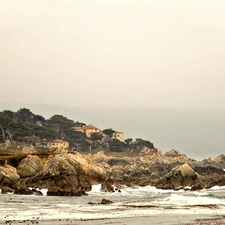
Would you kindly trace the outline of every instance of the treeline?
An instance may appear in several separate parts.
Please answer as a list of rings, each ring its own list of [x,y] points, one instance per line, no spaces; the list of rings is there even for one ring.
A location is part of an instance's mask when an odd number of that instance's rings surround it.
[[[22,108],[15,112],[9,110],[5,110],[0,113],[0,143],[2,143],[6,140],[21,142],[27,142],[36,145],[40,142],[39,146],[43,146],[46,142],[56,139],[60,139],[68,141],[70,145],[70,149],[81,151],[92,151],[99,148],[104,149],[111,151],[115,151],[119,152],[127,150],[128,151],[139,151],[143,147],[154,149],[154,145],[149,141],[143,140],[139,138],[134,140],[129,138],[122,142],[116,139],[112,139],[112,134],[108,128],[102,132],[108,136],[104,137],[96,133],[93,133],[90,138],[86,137],[85,133],[75,131],[74,127],[84,126],[87,124],[80,122],[76,122],[61,115],[53,115],[50,119],[45,119],[42,115],[35,114],[26,108]]]

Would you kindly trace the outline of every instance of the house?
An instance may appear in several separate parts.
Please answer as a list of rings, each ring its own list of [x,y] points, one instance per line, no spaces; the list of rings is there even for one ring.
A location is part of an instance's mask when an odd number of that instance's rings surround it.
[[[90,125],[79,127],[74,127],[75,131],[81,132],[85,133],[88,138],[92,137],[91,136],[91,134],[96,133],[100,134],[104,137],[108,136],[107,135],[103,133],[103,131],[96,127],[91,124]],[[123,132],[115,131],[115,130],[111,128],[109,128],[115,132],[112,135],[112,139],[116,139],[120,141],[123,141]]]
[[[69,147],[69,142],[68,142],[64,140],[56,139],[47,143],[47,147],[50,148],[64,149],[68,149]]]
[[[112,139],[116,139],[122,142],[123,142],[123,132],[117,131],[116,132],[113,128],[112,130],[115,132],[112,134]]]
[[[90,125],[79,127],[74,127],[75,131],[81,132],[86,134],[87,137],[90,138],[92,133],[97,133],[102,134],[101,130],[100,129],[96,127],[91,124]]]

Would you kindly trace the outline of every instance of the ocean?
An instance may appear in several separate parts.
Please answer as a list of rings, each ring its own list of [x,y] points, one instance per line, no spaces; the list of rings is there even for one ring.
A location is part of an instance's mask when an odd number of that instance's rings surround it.
[[[225,211],[225,187],[214,187],[210,189],[197,191],[187,191],[181,190],[177,191],[169,190],[160,190],[150,186],[142,187],[125,187],[119,192],[110,193],[100,192],[100,185],[96,185],[92,187],[92,191],[88,192],[86,196],[76,197],[47,196],[46,194],[47,190],[42,190],[43,196],[31,195],[0,194],[0,222],[2,223],[8,220],[49,220],[68,219],[83,220],[96,219],[137,217],[142,216],[172,214],[186,214],[199,215],[203,214],[210,215],[223,215]],[[108,205],[100,204],[103,198],[111,201],[114,203]]]

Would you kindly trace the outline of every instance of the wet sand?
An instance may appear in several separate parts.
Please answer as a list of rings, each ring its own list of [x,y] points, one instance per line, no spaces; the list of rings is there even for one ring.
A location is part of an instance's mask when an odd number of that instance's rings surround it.
[[[85,220],[66,219],[52,220],[28,220],[20,221],[15,220],[13,221],[1,220],[0,225],[30,225],[34,224],[43,225],[80,225],[105,225],[109,224],[114,225],[166,225],[225,225],[225,215],[218,216],[206,215],[171,215],[165,214],[163,215],[156,215],[145,217],[123,218],[107,219]]]

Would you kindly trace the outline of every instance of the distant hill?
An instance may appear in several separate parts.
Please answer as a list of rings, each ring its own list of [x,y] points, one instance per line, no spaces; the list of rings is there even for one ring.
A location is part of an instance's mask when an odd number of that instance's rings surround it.
[[[91,107],[84,107],[80,106],[74,107],[64,107],[59,105],[41,104],[0,103],[2,109],[18,110],[21,106],[29,108],[33,111],[48,118],[55,114],[65,115],[75,121],[77,120],[84,121],[88,124],[92,123],[101,128],[108,127],[115,127],[119,130],[124,132],[125,139],[130,138],[140,137],[147,140],[153,141],[155,146],[164,152],[168,151],[172,149],[176,149],[188,155],[192,158],[199,159],[210,157],[215,157],[225,152],[225,111],[221,110],[180,110],[163,108],[149,107],[133,107],[127,108]]]
[[[46,119],[41,115],[33,113],[30,109],[25,108],[21,108],[15,112],[11,110],[3,110],[0,114],[0,143],[3,143],[7,140],[33,144],[38,149],[42,148],[47,146],[46,143],[55,139],[64,140],[69,142],[69,148],[74,150],[81,151],[94,151],[103,150],[119,152],[126,151],[131,152],[136,151],[140,151],[144,147],[154,149],[154,145],[150,141],[139,138],[134,139],[130,138],[126,139],[124,142],[119,140],[112,135],[116,132],[112,129],[107,129],[103,130],[101,134],[94,132],[88,137],[85,132],[77,131],[76,127],[84,127],[86,131],[86,124],[82,122],[77,121],[75,122],[62,115],[56,114],[52,116],[48,119]]]

